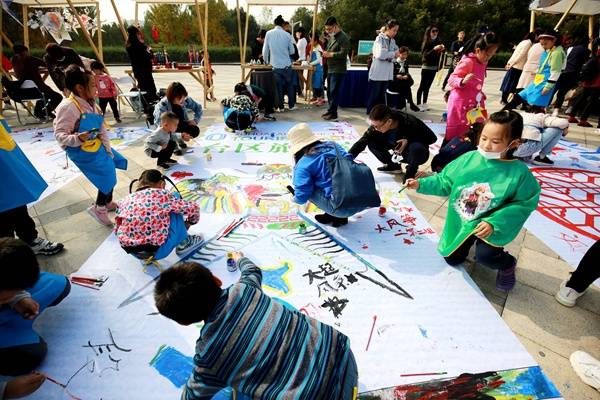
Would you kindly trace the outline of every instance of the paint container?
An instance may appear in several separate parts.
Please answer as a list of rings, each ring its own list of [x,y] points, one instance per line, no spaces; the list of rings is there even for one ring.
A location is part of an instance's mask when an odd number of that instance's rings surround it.
[[[212,161],[213,157],[212,158],[212,153],[209,151],[208,151],[205,153],[206,161]]]
[[[236,261],[233,258],[233,254],[230,252],[228,252],[227,255],[227,259],[226,263],[227,265],[227,270],[230,272],[235,272],[237,269]]]
[[[305,234],[307,229],[306,224],[304,222],[300,222],[298,226],[298,233],[301,234]]]
[[[387,211],[385,207],[381,206],[380,208],[379,206],[378,215],[381,217],[385,217],[386,213],[386,211]]]

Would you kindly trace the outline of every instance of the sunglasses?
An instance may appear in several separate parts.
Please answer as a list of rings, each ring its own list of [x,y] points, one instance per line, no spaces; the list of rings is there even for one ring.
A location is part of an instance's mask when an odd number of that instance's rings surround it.
[[[432,30],[430,31],[434,33],[440,32],[436,29],[434,29]]]

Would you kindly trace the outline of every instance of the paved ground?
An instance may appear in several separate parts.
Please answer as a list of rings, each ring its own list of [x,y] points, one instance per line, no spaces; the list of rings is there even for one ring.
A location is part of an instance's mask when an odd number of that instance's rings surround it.
[[[600,399],[600,394],[581,382],[571,368],[568,358],[574,350],[585,350],[600,359],[600,289],[592,287],[575,308],[569,309],[558,304],[553,297],[559,286],[572,269],[551,250],[529,232],[523,230],[515,241],[507,249],[518,258],[517,285],[509,295],[496,290],[494,285],[495,273],[481,266],[471,265],[470,273],[484,294],[534,358],[542,367],[567,400],[583,400]],[[110,228],[99,226],[84,210],[94,201],[96,190],[81,176],[31,208],[41,236],[64,243],[67,250],[58,256],[42,258],[44,270],[67,274],[76,271],[110,233]],[[119,171],[119,181],[115,191],[116,199],[126,195],[129,182],[138,177],[143,169],[154,167],[154,161],[144,156],[140,142],[121,152],[129,159],[129,171]],[[446,213],[445,199],[409,193],[411,198],[421,212],[439,233],[443,226]],[[240,78],[239,66],[215,66],[216,96],[221,98],[230,94],[234,85]],[[489,110],[494,111],[500,108],[498,88],[503,76],[502,71],[489,71],[485,86]],[[600,145],[600,134],[593,128],[582,128],[572,125],[568,138],[595,149]],[[202,99],[201,90],[188,74],[162,74],[155,76],[157,87],[165,88],[172,79],[178,79],[187,87],[193,97]],[[279,120],[303,121],[317,120],[323,111],[301,103],[298,111],[277,114]],[[440,88],[434,86],[431,91],[429,103],[432,109],[426,113],[419,113],[422,118],[437,122],[445,109]],[[339,116],[352,123],[360,133],[366,128],[364,109],[342,109]],[[219,105],[209,102],[200,126],[205,127],[222,120]],[[140,126],[145,124],[130,111],[123,118],[125,126]],[[9,110],[3,114],[13,127],[18,127],[14,112]],[[111,67],[113,76],[123,76],[124,67]],[[414,77],[418,87],[419,75],[418,70]]]

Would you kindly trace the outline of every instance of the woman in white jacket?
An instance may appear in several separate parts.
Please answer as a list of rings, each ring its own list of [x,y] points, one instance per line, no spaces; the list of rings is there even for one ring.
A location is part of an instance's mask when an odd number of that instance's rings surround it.
[[[533,81],[534,77],[537,72],[540,60],[545,50],[539,42],[538,39],[539,34],[541,34],[541,30],[536,30],[535,43],[530,47],[527,53],[527,58],[517,85],[516,92],[528,86]]]
[[[527,59],[528,52],[529,50],[535,42],[536,34],[535,32],[530,32],[525,37],[516,47],[505,67],[508,71],[505,75],[501,85],[500,90],[502,93],[501,102],[504,104],[508,103],[508,96],[511,94],[516,92],[517,85],[520,78]]]
[[[394,40],[399,28],[398,20],[393,19],[386,21],[375,41],[373,47],[373,60],[369,72],[370,92],[366,111],[368,115],[375,105],[384,104],[385,100],[385,93],[389,83],[393,78],[393,62],[395,58],[399,56],[398,52],[399,48]]]
[[[538,165],[550,166],[555,163],[547,157],[562,137],[566,135],[569,127],[569,123],[567,119],[551,116],[553,115],[542,113],[522,113],[524,125],[522,137],[522,142],[513,154],[516,157],[528,160],[537,152],[540,152],[532,161],[533,164]]]

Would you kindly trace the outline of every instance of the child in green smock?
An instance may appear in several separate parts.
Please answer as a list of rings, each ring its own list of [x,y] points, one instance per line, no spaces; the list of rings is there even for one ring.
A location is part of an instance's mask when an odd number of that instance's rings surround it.
[[[503,247],[515,239],[528,217],[537,207],[540,191],[539,184],[524,163],[512,157],[512,152],[518,147],[523,129],[523,118],[515,111],[501,111],[491,115],[481,133],[477,151],[468,152],[447,165],[440,173],[426,178],[407,180],[406,186],[421,193],[449,197],[447,217],[438,248],[450,265],[457,265],[465,260],[472,246],[476,244],[476,260],[483,265],[498,270],[495,287],[504,291],[510,291],[515,285],[516,258],[504,251]]]

